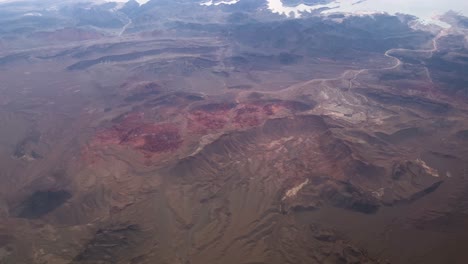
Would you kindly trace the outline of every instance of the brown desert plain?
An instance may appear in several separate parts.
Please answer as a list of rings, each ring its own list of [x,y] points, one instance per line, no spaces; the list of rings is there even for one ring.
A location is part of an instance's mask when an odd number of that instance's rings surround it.
[[[247,1],[243,11],[230,6],[201,6],[188,1],[152,1],[139,7],[128,4],[118,12],[105,13],[107,6],[63,8],[41,17],[7,17],[0,20],[0,148],[0,263],[30,263],[51,264],[74,263],[261,264],[344,263],[468,263],[468,57],[468,18],[452,12],[442,17],[448,28],[419,24],[413,16],[380,14],[357,16],[311,14],[301,19],[288,19],[268,12]],[[19,8],[13,4],[2,4],[0,12]],[[213,15],[205,19],[208,8]]]

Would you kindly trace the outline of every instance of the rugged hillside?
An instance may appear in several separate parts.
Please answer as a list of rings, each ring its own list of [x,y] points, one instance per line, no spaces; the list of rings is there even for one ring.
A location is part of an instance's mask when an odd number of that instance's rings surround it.
[[[16,4],[3,4],[0,37],[0,95],[0,263],[279,263],[463,263],[468,257],[463,245],[468,241],[467,192],[468,116],[466,72],[467,45],[465,17],[449,13],[443,19],[453,27],[445,29],[417,24],[413,17],[382,15],[344,16],[311,16],[297,21],[266,12],[264,1],[244,1],[234,5],[202,6],[192,1],[151,1],[143,6],[131,1],[125,5],[60,3],[46,12],[40,3],[23,8],[43,15],[26,17]],[[213,12],[206,21],[206,10]]]

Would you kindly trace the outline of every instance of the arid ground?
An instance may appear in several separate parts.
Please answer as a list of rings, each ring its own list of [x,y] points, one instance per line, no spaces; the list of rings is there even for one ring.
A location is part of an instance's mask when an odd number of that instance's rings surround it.
[[[452,27],[444,28],[418,23],[413,16],[380,14],[355,16],[312,14],[295,20],[266,12],[256,1],[241,1],[242,5],[201,6],[188,1],[152,1],[139,7],[128,4],[117,12],[106,12],[106,4],[88,9],[73,6],[39,16],[20,16],[12,11],[18,8],[15,4],[0,5],[5,18],[0,19],[0,220],[0,263],[90,263],[245,264],[358,263],[468,263],[468,18],[451,12],[442,19]]]

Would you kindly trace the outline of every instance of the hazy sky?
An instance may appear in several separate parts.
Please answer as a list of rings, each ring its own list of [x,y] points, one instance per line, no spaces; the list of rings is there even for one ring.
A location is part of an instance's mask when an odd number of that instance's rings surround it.
[[[128,0],[75,0],[75,2],[128,2]],[[19,2],[23,0],[0,0],[0,3],[9,2]],[[143,4],[151,0],[136,0],[138,3]],[[35,0],[38,1],[43,1],[41,0]],[[69,1],[71,0],[66,0]],[[31,0],[27,0],[29,1]]]

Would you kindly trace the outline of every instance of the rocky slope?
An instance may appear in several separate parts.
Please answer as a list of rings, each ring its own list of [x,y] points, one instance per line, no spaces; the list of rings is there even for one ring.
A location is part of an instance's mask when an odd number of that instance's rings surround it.
[[[152,1],[145,5],[111,12],[112,7],[104,5],[91,9],[72,5],[50,16],[66,20],[79,12],[81,21],[53,23],[54,29],[38,32],[33,24],[22,32],[4,27],[0,37],[2,82],[0,89],[0,263],[394,263],[463,263],[467,256],[462,246],[468,241],[466,192],[468,140],[466,69],[467,43],[463,17],[451,13],[444,19],[453,25],[448,29],[433,28],[417,24],[412,17],[390,15],[311,17],[299,20],[280,18],[262,11],[252,2],[244,1],[239,5],[213,7],[214,13],[209,23],[201,19],[207,7],[193,5],[192,1]],[[167,8],[167,17],[148,15],[158,8]]]

